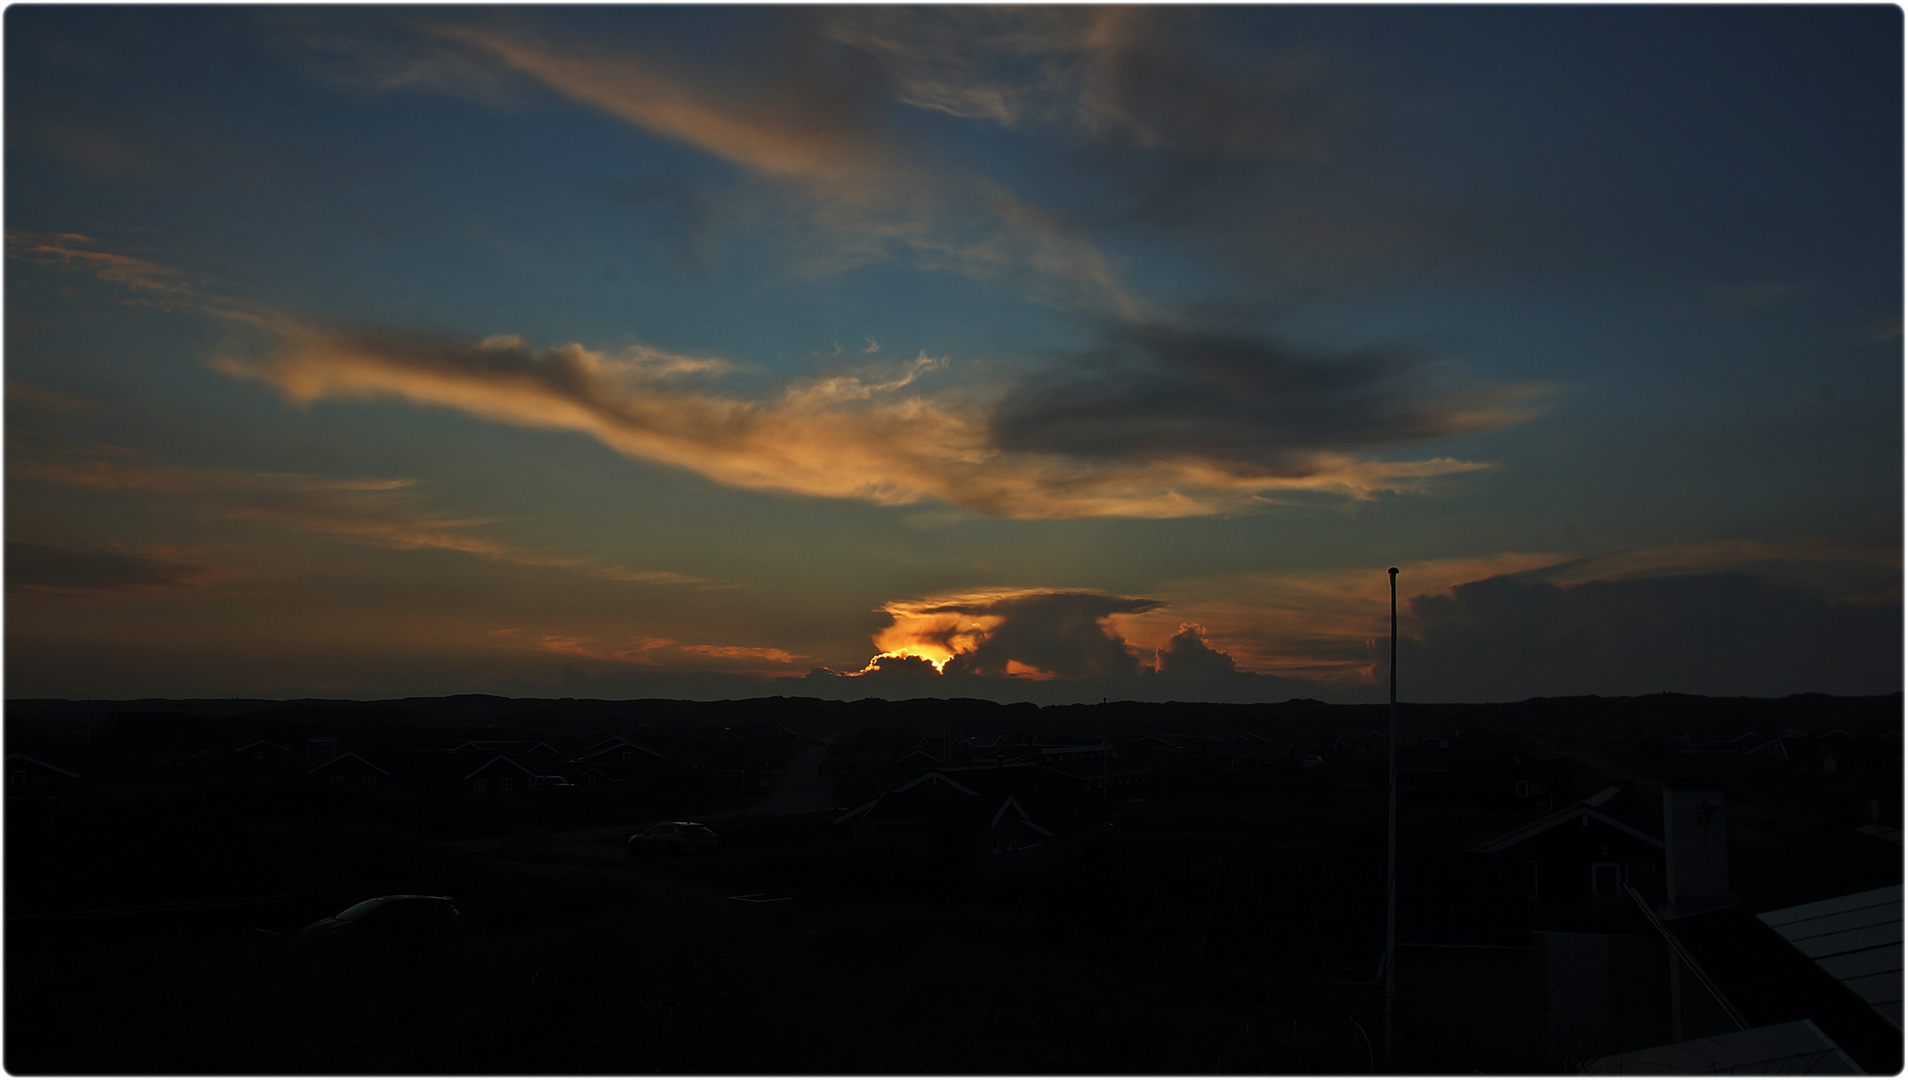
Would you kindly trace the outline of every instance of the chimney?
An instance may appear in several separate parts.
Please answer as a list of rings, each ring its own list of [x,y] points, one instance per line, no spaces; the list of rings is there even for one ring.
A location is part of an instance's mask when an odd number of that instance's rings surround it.
[[[1669,915],[1674,917],[1725,906],[1730,900],[1727,869],[1726,822],[1723,792],[1711,788],[1664,786],[1664,813]]]

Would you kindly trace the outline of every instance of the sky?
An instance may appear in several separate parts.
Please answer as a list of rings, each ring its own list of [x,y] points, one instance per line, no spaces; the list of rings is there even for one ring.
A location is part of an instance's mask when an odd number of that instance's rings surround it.
[[[386,697],[464,693],[546,697],[973,697],[1008,702],[1386,700],[1389,567],[1397,567],[1400,700],[1485,702],[1554,695],[1888,693],[1902,690],[1903,298],[1902,9],[1873,6],[1352,7],[9,7],[5,13],[5,693],[11,697]]]

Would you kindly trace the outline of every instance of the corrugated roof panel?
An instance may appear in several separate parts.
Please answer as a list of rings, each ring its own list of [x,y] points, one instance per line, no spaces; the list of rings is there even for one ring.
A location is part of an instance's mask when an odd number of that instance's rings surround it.
[[[1814,937],[1790,938],[1792,944],[1811,958],[1820,958],[1885,946],[1902,940],[1901,924],[1898,916],[1896,921]],[[1779,933],[1785,928],[1776,928]]]
[[[1777,926],[1780,933],[1793,941],[1837,932],[1871,926],[1892,920],[1900,909],[1897,902],[1869,906],[1824,916],[1770,925]]]
[[[1608,1056],[1583,1064],[1581,1072],[1592,1075],[1716,1075],[1721,1074],[1860,1075],[1864,1070],[1812,1022],[1801,1020]]]
[[[1903,899],[1903,886],[1896,885],[1761,913],[1758,917],[1768,925],[1777,926],[1791,922],[1824,916],[1865,907],[1877,906],[1891,902],[1899,906]]]
[[[1844,980],[1844,983],[1872,1005],[1877,1005],[1901,1002],[1903,995],[1902,980],[1899,971]]]
[[[1900,1029],[1902,1021],[1903,903],[1900,885],[1760,914],[1759,918]]]
[[[1902,944],[1897,944],[1836,956],[1819,958],[1816,963],[1839,979],[1846,980],[1891,971],[1902,971],[1904,954]]]

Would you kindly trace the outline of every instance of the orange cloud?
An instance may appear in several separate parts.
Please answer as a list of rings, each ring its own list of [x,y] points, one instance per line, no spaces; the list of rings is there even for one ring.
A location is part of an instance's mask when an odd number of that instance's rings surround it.
[[[272,383],[299,405],[323,399],[396,398],[523,426],[584,432],[629,456],[687,469],[729,486],[901,505],[933,499],[984,513],[1017,518],[1137,517],[1164,518],[1211,514],[1268,504],[1291,492],[1358,497],[1420,489],[1428,479],[1485,467],[1449,458],[1399,462],[1362,459],[1340,452],[1317,452],[1266,467],[1167,453],[1134,462],[1066,453],[1014,452],[995,445],[990,399],[974,392],[922,393],[916,382],[941,365],[925,356],[898,370],[797,381],[769,400],[754,402],[683,390],[637,361],[571,344],[539,351],[507,336],[479,342],[392,332],[338,333],[284,319],[275,322],[283,347],[265,358],[221,357],[213,365],[225,373]]]
[[[39,234],[8,231],[6,238],[9,255],[33,263],[92,273],[103,281],[124,286],[135,292],[187,295],[195,294],[190,277],[182,271],[140,258],[89,249],[96,241],[79,233]]]
[[[796,380],[765,400],[749,401],[688,388],[686,381],[722,374],[727,362],[637,346],[612,355],[575,343],[539,350],[508,334],[477,341],[444,335],[330,328],[225,298],[201,295],[197,308],[262,333],[270,343],[261,355],[228,351],[210,361],[216,371],[277,385],[290,401],[395,398],[522,426],[584,432],[625,455],[690,470],[726,486],[901,505],[932,499],[985,514],[1022,519],[1097,517],[1169,518],[1234,512],[1316,495],[1357,499],[1423,490],[1432,479],[1487,467],[1458,459],[1379,460],[1352,451],[1506,426],[1532,416],[1531,388],[1439,389],[1417,378],[1413,366],[1390,357],[1309,358],[1266,342],[1204,334],[1157,324],[1127,327],[1061,369],[1008,386],[924,391],[921,380],[944,365],[924,355],[902,367]],[[168,490],[246,490],[308,481],[99,463],[41,463],[23,465],[23,474],[77,485]],[[615,580],[661,580],[650,572],[598,567],[595,572]],[[1078,374],[1103,360],[1104,377],[1083,398]]]
[[[859,674],[869,674],[890,658],[927,660],[939,671],[965,674],[1044,678],[1136,675],[1141,665],[1111,620],[1116,616],[1151,611],[1161,606],[1158,601],[1082,590],[998,588],[889,603],[883,607],[894,623],[874,636],[874,646],[882,652]]]
[[[688,645],[680,647],[682,651],[702,654],[723,658],[748,658],[768,660],[778,663],[791,664],[808,657],[798,654],[792,654],[782,649],[732,646]]]
[[[100,407],[95,403],[12,379],[6,379],[5,384],[6,401],[10,404],[16,403],[46,412],[67,413],[89,411]]]

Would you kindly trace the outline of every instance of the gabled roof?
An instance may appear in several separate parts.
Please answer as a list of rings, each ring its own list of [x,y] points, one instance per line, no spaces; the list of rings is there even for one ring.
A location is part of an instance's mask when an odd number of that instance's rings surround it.
[[[1609,787],[1581,801],[1503,836],[1473,848],[1476,853],[1497,853],[1565,824],[1594,820],[1658,848],[1663,848],[1664,844],[1661,838],[1650,835],[1598,808],[1612,803],[1621,793],[1622,789]]]
[[[241,753],[256,748],[270,748],[288,754],[294,753],[291,749],[274,742],[261,739],[246,744],[233,749],[231,753]]]
[[[952,774],[934,770],[913,779],[835,819],[836,825],[858,819],[878,824],[991,829],[1009,809],[1047,836],[1088,827],[1098,822],[1065,781],[1034,769],[975,769]]]
[[[1806,1019],[1726,1033],[1607,1056],[1584,1063],[1579,1072],[1591,1075],[1862,1075],[1862,1069],[1814,1023]]]
[[[19,753],[13,753],[5,755],[5,761],[9,762],[17,760],[27,762],[44,769],[55,772],[72,779],[81,779],[79,774],[27,755]]]
[[[665,756],[659,752],[618,736],[597,743],[587,748],[580,754],[570,760],[579,762],[620,750],[629,750],[643,753],[659,759]]]
[[[384,768],[355,752],[348,751],[335,756],[306,771],[308,776],[349,759],[353,759],[386,776],[391,775],[390,771]]]
[[[507,755],[484,751],[471,752],[457,751],[401,751],[385,757],[397,777],[409,780],[470,780],[499,761],[525,776],[534,776],[536,772]]]
[[[539,755],[555,755],[561,752],[548,743],[540,740],[468,740],[450,748],[453,751],[488,751],[516,756]]]

